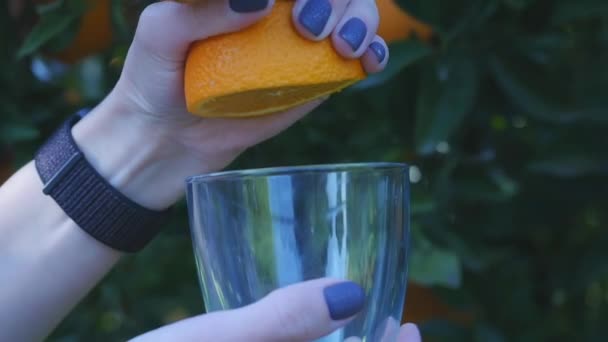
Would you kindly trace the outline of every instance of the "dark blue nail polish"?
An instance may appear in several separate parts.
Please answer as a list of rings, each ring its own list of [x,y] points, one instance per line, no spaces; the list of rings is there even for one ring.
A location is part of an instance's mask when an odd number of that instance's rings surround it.
[[[259,11],[264,10],[268,6],[269,0],[230,0],[229,3],[231,9],[236,12],[242,13],[246,13]]]
[[[303,27],[307,29],[311,33],[316,36],[321,35],[330,17],[332,10],[331,3],[327,0],[309,0],[302,9],[298,19]]]
[[[363,308],[365,301],[365,294],[363,289],[358,284],[351,282],[343,282],[328,287],[324,289],[324,295],[330,313],[330,317],[334,320],[341,320],[349,318],[353,316]]]
[[[354,51],[358,50],[365,38],[367,34],[367,28],[365,23],[361,19],[357,18],[352,18],[346,22],[342,28],[339,33],[342,38],[349,44]]]
[[[374,42],[370,44],[369,48],[374,54],[377,57],[378,63],[382,63],[384,60],[386,56],[386,50],[384,46],[380,43],[378,42]]]

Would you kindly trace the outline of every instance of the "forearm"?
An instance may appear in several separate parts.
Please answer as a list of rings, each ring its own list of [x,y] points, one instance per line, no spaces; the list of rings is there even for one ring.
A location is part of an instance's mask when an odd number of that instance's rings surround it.
[[[120,259],[120,254],[99,243],[76,226],[51,199],[42,193],[42,184],[38,177],[34,166],[31,162],[10,179],[0,190],[0,274],[0,341],[23,341],[42,340],[60,321],[112,267]]]
[[[0,190],[0,307],[0,341],[23,341],[40,340],[50,333],[66,314],[83,298],[120,258],[121,254],[100,243],[78,227],[49,196],[44,195],[42,191],[43,186],[32,161],[11,178]],[[164,149],[163,138],[155,135],[146,127],[140,127],[126,107],[122,108],[108,99],[74,127],[73,134],[77,143],[91,164],[114,186],[136,202],[152,209],[163,209],[171,205],[182,193],[182,183],[186,173],[174,155]],[[172,173],[166,170],[173,167]]]

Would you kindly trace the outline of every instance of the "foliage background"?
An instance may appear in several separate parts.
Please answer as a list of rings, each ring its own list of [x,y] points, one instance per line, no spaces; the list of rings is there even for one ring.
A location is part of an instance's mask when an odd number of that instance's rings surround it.
[[[423,300],[423,305],[406,311],[406,318],[420,323],[426,337],[449,341],[601,341],[608,333],[608,209],[608,3],[604,0],[408,0],[399,3],[411,13],[434,26],[439,35],[431,45],[413,40],[392,44],[392,61],[387,71],[337,95],[330,102],[284,134],[247,152],[231,168],[359,161],[404,161],[413,165],[413,249],[411,261],[411,283],[433,292],[417,299],[410,291],[407,303]],[[43,62],[44,51],[69,39],[82,12],[76,1],[66,1],[63,7],[48,9],[45,33],[53,26],[56,34],[31,42],[25,57],[16,58],[24,40],[23,22],[10,17],[5,6],[0,9],[0,87],[0,160],[16,168],[29,160],[35,150],[63,118],[81,108],[95,105],[110,90],[120,70],[120,62],[132,33],[132,20],[147,1],[113,1],[114,42],[103,52],[67,67]],[[168,230],[142,253],[125,259],[56,330],[50,341],[97,341],[120,340],[203,310],[192,253],[185,208],[181,202]],[[434,307],[436,300],[461,314],[455,315]],[[57,24],[58,14],[73,20]]]

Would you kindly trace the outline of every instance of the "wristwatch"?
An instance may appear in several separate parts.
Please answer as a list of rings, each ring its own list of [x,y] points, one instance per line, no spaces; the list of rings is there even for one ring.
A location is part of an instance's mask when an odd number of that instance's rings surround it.
[[[35,160],[36,169],[44,185],[43,190],[44,194],[50,196],[75,223],[83,230],[98,241],[111,248],[122,252],[131,253],[139,251],[145,247],[160,231],[168,218],[170,209],[163,211],[155,211],[144,207],[129,199],[105,180],[86,159],[84,155],[77,145],[71,133],[73,126],[87,114],[89,110],[83,110],[68,118],[36,153]]]

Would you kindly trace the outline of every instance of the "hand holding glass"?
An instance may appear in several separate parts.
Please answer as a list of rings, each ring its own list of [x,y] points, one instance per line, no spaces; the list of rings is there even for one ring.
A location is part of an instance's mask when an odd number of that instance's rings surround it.
[[[409,229],[409,174],[407,165],[391,163],[370,163],[276,168],[242,171],[231,171],[193,177],[187,181],[187,196],[194,249],[205,305],[208,312],[237,308],[253,303],[277,288],[307,280],[325,277],[354,281],[363,287],[367,296],[366,308],[347,326],[320,340],[324,342],[343,341],[348,338],[357,337],[365,341],[392,342],[396,341],[403,310],[407,277],[407,264]]]

